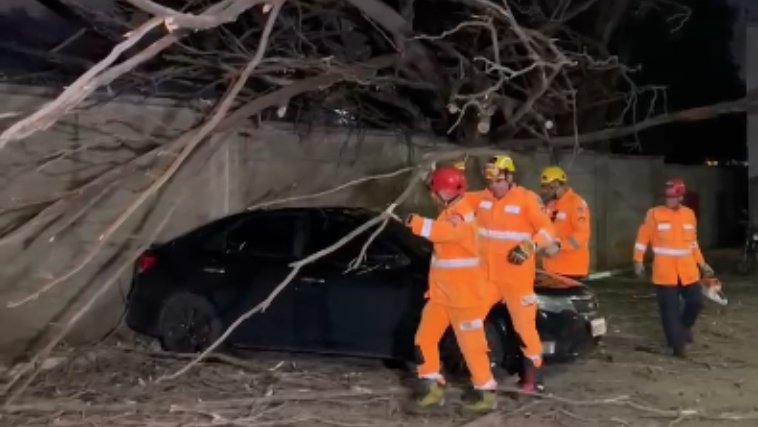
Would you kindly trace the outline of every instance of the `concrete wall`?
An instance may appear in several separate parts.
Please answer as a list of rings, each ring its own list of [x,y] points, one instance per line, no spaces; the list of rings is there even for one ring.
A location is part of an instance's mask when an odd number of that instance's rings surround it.
[[[758,224],[758,113],[754,112],[748,115],[747,122],[748,165],[749,183],[749,206],[751,223]],[[748,91],[758,87],[758,23],[748,23],[746,37],[746,86]]]
[[[265,200],[309,194],[367,175],[391,171],[415,161],[422,153],[445,147],[439,142],[417,139],[410,146],[391,133],[347,133],[341,130],[316,130],[300,135],[290,126],[264,125],[218,139],[195,157],[168,187],[124,224],[92,262],[36,300],[15,309],[0,307],[0,347],[26,344],[48,324],[61,323],[64,312],[70,317],[72,301],[97,291],[130,252],[146,240],[185,187],[191,189],[158,239],[167,239],[208,221]],[[15,219],[24,219],[40,208],[15,209],[39,199],[70,191],[142,150],[149,144],[165,142],[197,123],[198,114],[189,107],[156,100],[128,99],[102,104],[66,117],[58,124],[23,141],[11,143],[0,155],[0,222],[0,232]],[[584,154],[562,159],[575,189],[587,200],[593,211],[593,268],[600,269],[628,266],[637,227],[665,178],[674,175],[687,179],[692,188],[707,188],[700,204],[714,206],[711,189],[727,188],[728,172],[714,168],[681,168],[662,164],[661,159]],[[150,181],[174,160],[177,153],[165,153],[147,160],[126,179],[107,189],[93,210],[80,203],[68,212],[87,212],[63,232],[56,232],[61,223],[71,222],[71,214],[28,238],[9,243],[0,239],[0,300],[5,301],[20,299],[84,261],[98,244],[99,236]],[[357,205],[384,208],[405,186],[407,176],[373,182],[297,204],[305,205]],[[90,313],[73,336],[82,340],[98,336],[118,321],[129,278],[123,276],[120,286]],[[49,98],[45,92],[0,85],[4,111],[31,111]],[[546,154],[538,153],[527,156],[515,155],[522,184],[536,189],[540,169],[549,162]],[[700,218],[701,243],[705,246],[714,245],[719,224],[717,216],[709,210]],[[420,187],[404,209],[431,213],[428,198]]]

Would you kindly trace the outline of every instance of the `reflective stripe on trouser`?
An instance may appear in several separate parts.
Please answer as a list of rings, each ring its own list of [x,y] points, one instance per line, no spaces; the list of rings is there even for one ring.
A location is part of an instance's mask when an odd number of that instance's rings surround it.
[[[495,389],[497,385],[492,374],[483,320],[481,316],[483,311],[481,307],[461,308],[452,308],[428,301],[423,310],[420,324],[416,335],[415,342],[421,353],[423,361],[417,368],[419,378],[425,379],[442,380],[439,347],[440,341],[448,326],[452,326],[460,349],[472,377],[472,383],[475,388],[483,390]]]
[[[531,360],[536,368],[542,367],[542,359],[543,349],[541,339],[537,330],[536,318],[537,320],[538,307],[535,294],[514,294],[507,284],[493,284],[490,286],[499,286],[501,302],[505,304],[511,318],[514,329],[521,339],[523,355]]]

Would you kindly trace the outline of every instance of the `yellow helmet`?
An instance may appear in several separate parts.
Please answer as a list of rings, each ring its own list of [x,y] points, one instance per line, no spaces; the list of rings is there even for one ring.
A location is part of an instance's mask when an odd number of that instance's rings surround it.
[[[511,173],[516,173],[515,165],[511,157],[507,155],[497,155],[490,158],[487,163],[485,167],[485,177],[488,179],[495,179],[504,171]]]
[[[466,163],[465,159],[460,161],[455,162],[451,165],[455,168],[462,171],[465,171],[466,167]]]
[[[554,181],[558,181],[562,183],[567,182],[567,176],[564,170],[557,166],[549,166],[544,168],[541,174],[541,184],[544,185],[548,184]]]

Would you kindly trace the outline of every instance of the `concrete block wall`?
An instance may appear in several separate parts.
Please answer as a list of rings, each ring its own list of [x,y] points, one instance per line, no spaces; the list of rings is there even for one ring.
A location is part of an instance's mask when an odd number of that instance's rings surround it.
[[[316,129],[298,136],[289,125],[264,125],[258,129],[245,131],[239,143],[235,145],[235,186],[241,190],[239,198],[243,203],[239,208],[250,206],[265,200],[303,196],[329,190],[340,184],[368,176],[396,171],[408,165],[420,156],[424,149],[402,144],[397,134],[377,132],[367,134],[349,133],[336,129]],[[405,187],[411,174],[404,174],[391,179],[376,180],[331,193],[326,196],[295,201],[286,205],[311,206],[338,205],[384,208],[390,204]],[[423,194],[416,191],[410,201],[410,205],[425,204]]]
[[[749,203],[750,219],[752,224],[758,224],[758,112],[754,112],[748,114],[747,121],[748,167],[749,183]],[[746,38],[745,66],[746,86],[746,90],[751,90],[758,87],[758,22],[753,21],[747,23]]]

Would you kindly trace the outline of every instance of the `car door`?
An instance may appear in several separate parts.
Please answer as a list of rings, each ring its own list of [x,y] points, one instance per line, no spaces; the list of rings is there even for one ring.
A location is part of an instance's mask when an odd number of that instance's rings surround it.
[[[233,322],[241,315],[266,300],[286,278],[291,270],[290,264],[302,255],[302,241],[304,221],[303,214],[295,212],[259,214],[241,223],[227,232],[226,238],[225,263],[226,275],[233,284],[238,298],[232,309],[226,313],[226,322]],[[265,310],[255,314],[240,324],[231,339],[235,344],[276,349],[286,349],[297,348],[295,336],[295,326],[294,287],[286,286],[271,302]]]
[[[303,317],[302,321],[318,327],[326,349],[342,353],[390,357],[396,351],[397,337],[403,334],[398,330],[407,316],[408,306],[411,301],[411,275],[406,273],[407,259],[401,250],[391,244],[381,235],[367,248],[365,260],[356,269],[350,269],[350,264],[360,253],[363,246],[374,230],[369,230],[314,264],[305,267],[299,280],[305,280],[304,286],[313,288],[312,295],[298,291],[298,298],[308,298],[316,296],[317,308],[310,312],[310,317]],[[317,216],[312,220],[305,251],[310,253],[328,247],[358,227],[360,223],[333,217]],[[301,304],[309,303],[310,299]]]

